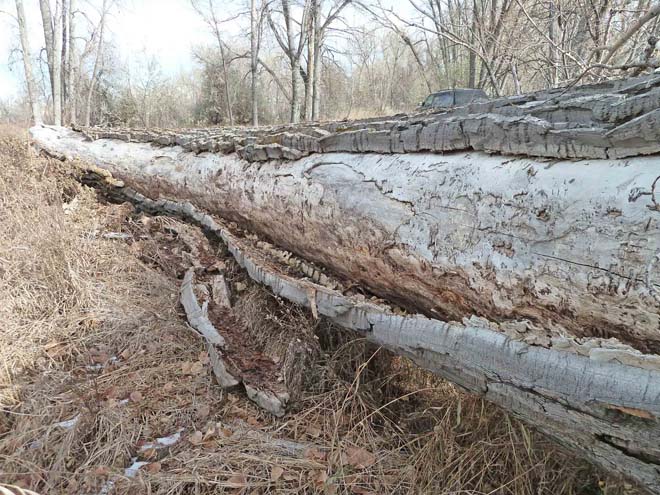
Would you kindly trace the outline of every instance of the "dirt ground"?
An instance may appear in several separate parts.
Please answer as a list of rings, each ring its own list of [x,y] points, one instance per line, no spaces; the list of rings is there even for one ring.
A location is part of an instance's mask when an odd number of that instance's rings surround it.
[[[76,172],[66,164],[37,156],[28,146],[26,131],[0,127],[0,451],[0,482],[28,488],[40,494],[261,494],[265,493],[376,494],[612,494],[632,491],[624,483],[607,478],[493,406],[467,394],[396,357],[278,298],[251,282],[221,246],[213,243],[210,262],[224,266],[238,323],[246,343],[276,364],[285,360],[292,340],[313,349],[287,414],[278,419],[258,409],[241,391],[223,392],[213,378],[203,343],[187,324],[179,299],[180,280],[190,261],[189,247],[177,231],[200,232],[173,219],[147,216],[127,204],[112,204],[76,180]]]

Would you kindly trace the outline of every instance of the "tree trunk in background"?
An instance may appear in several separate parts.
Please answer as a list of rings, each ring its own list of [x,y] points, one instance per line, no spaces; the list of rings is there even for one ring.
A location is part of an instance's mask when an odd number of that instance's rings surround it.
[[[307,78],[305,82],[305,120],[309,121],[313,120],[313,102],[316,70],[315,69],[315,57],[317,46],[316,18],[318,14],[318,0],[311,0],[310,16],[308,26],[307,59],[307,68],[306,70]]]
[[[22,0],[15,0],[19,33],[21,44],[23,62],[27,89],[31,112],[32,121],[37,125],[42,120],[38,93],[33,73],[32,64],[30,58],[31,54],[27,31],[25,14]]]
[[[258,99],[257,95],[258,83],[258,62],[259,40],[259,33],[257,30],[258,25],[260,30],[260,24],[257,20],[258,11],[257,8],[257,0],[250,0],[250,19],[251,23],[250,42],[250,48],[251,94],[251,124],[254,126],[258,126],[259,121],[258,116]]]
[[[62,7],[61,0],[56,0],[56,8],[55,15],[53,18],[49,0],[40,0],[40,5],[46,49],[50,80],[53,115],[53,120],[56,125],[61,125],[62,117],[61,65],[62,61],[62,24],[61,20],[62,12]]]
[[[315,19],[315,26],[316,40],[314,52],[314,66],[312,92],[312,120],[316,121],[320,119],[321,87],[322,69],[322,54],[323,34],[319,28],[319,21],[320,15],[317,11],[317,15]]]
[[[555,87],[557,83],[557,73],[558,75],[557,66],[558,60],[557,56],[555,31],[556,17],[556,9],[555,0],[549,0],[548,5],[548,16],[549,20],[548,37],[550,41],[548,45],[549,69],[549,74],[548,78],[550,87]]]
[[[288,0],[282,0],[282,10],[285,22],[287,41],[287,53],[290,62],[291,86],[291,95],[290,122],[295,123],[299,122],[300,114],[300,77],[299,73],[300,69],[300,50],[295,50],[295,35],[293,29],[293,23]],[[304,35],[304,28],[301,28],[301,39]],[[299,48],[302,48],[302,38],[299,42]]]
[[[234,124],[233,110],[233,106],[231,94],[229,86],[229,76],[228,67],[226,61],[226,52],[224,42],[219,38],[218,40],[221,57],[221,61],[223,73],[224,83],[224,88],[227,110],[227,115],[230,125],[233,126]]]
[[[54,54],[53,59],[53,114],[55,125],[62,125],[62,49],[63,45],[62,34],[62,2],[65,0],[56,0],[56,7],[55,16],[53,19],[54,30],[53,35],[53,50]]]
[[[51,96],[54,102],[54,77],[53,73],[54,61],[54,28],[52,22],[52,17],[49,0],[40,0],[40,9],[42,21],[47,59]]]
[[[91,112],[92,100],[96,82],[102,61],[103,53],[105,18],[107,11],[107,4],[108,0],[103,0],[99,29],[99,37],[95,60],[88,90],[85,109],[85,125],[89,127],[91,120]]]
[[[70,26],[69,28],[70,16],[69,12],[70,6],[70,0],[62,0],[61,27],[62,31],[61,68],[61,86],[62,122],[66,124],[69,120],[68,112],[69,106],[68,102],[69,98],[69,89],[68,84],[70,68],[69,64],[70,60],[68,53],[69,48]]]
[[[476,77],[477,69],[476,67],[477,59],[475,51],[476,47],[476,39],[479,20],[479,15],[477,3],[477,0],[473,0],[472,25],[470,36],[470,46],[473,48],[469,50],[468,65],[468,88],[476,88]]]
[[[76,80],[76,62],[75,23],[75,0],[69,0],[68,11],[68,27],[69,33],[68,37],[67,64],[67,71],[66,75],[67,81],[67,112],[70,124],[75,124],[77,121],[76,117],[77,109],[77,89],[75,84]]]

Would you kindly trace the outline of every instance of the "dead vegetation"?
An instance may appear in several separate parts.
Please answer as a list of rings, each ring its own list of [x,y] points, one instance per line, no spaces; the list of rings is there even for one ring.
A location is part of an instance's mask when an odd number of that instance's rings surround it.
[[[486,403],[464,393],[359,338],[278,299],[250,281],[218,245],[213,255],[226,266],[236,314],[240,314],[249,340],[275,361],[297,359],[289,350],[293,339],[317,351],[304,367],[292,412],[279,420],[265,414],[240,394],[222,392],[212,378],[202,343],[187,326],[178,303],[178,288],[187,256],[186,244],[167,226],[176,220],[146,217],[128,205],[106,204],[91,189],[80,185],[62,163],[37,157],[28,149],[24,135],[4,129],[0,138],[0,355],[0,480],[44,493],[131,494],[276,493],[344,493],[348,494],[423,493],[535,494],[620,493],[622,484],[602,482],[587,464],[564,453],[525,426]]]

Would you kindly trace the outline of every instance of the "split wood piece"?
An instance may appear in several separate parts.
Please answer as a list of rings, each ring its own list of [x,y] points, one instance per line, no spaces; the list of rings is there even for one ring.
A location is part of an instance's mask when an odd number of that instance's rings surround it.
[[[289,397],[282,387],[275,383],[269,384],[264,382],[269,380],[274,382],[277,378],[258,369],[261,365],[273,369],[273,363],[268,363],[266,358],[250,349],[248,343],[236,342],[235,338],[229,345],[225,338],[219,333],[214,324],[209,318],[209,300],[200,305],[194,291],[195,283],[195,269],[191,268],[186,271],[181,287],[181,301],[190,325],[204,337],[212,368],[218,382],[222,388],[231,388],[243,383],[248,398],[265,410],[276,416],[281,416],[285,414],[286,405]],[[228,298],[222,301],[222,306],[227,309]]]

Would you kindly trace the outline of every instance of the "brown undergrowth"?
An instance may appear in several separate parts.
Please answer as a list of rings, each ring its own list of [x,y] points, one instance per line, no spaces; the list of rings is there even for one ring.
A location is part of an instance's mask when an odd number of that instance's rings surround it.
[[[131,494],[277,493],[408,494],[536,494],[619,493],[621,485],[600,482],[593,470],[496,408],[337,327],[275,297],[250,281],[218,245],[214,254],[227,268],[229,285],[250,340],[277,361],[286,359],[290,342],[295,338],[318,350],[300,378],[301,388],[289,414],[279,420],[266,415],[239,393],[222,392],[212,378],[202,343],[188,328],[178,304],[178,285],[186,247],[167,225],[176,220],[145,217],[128,205],[105,204],[91,189],[80,185],[62,162],[37,157],[27,146],[25,133],[0,129],[0,402],[0,483],[14,483],[42,493]],[[158,438],[178,435],[170,446],[148,445]],[[142,463],[135,472],[125,470],[136,462]]]

